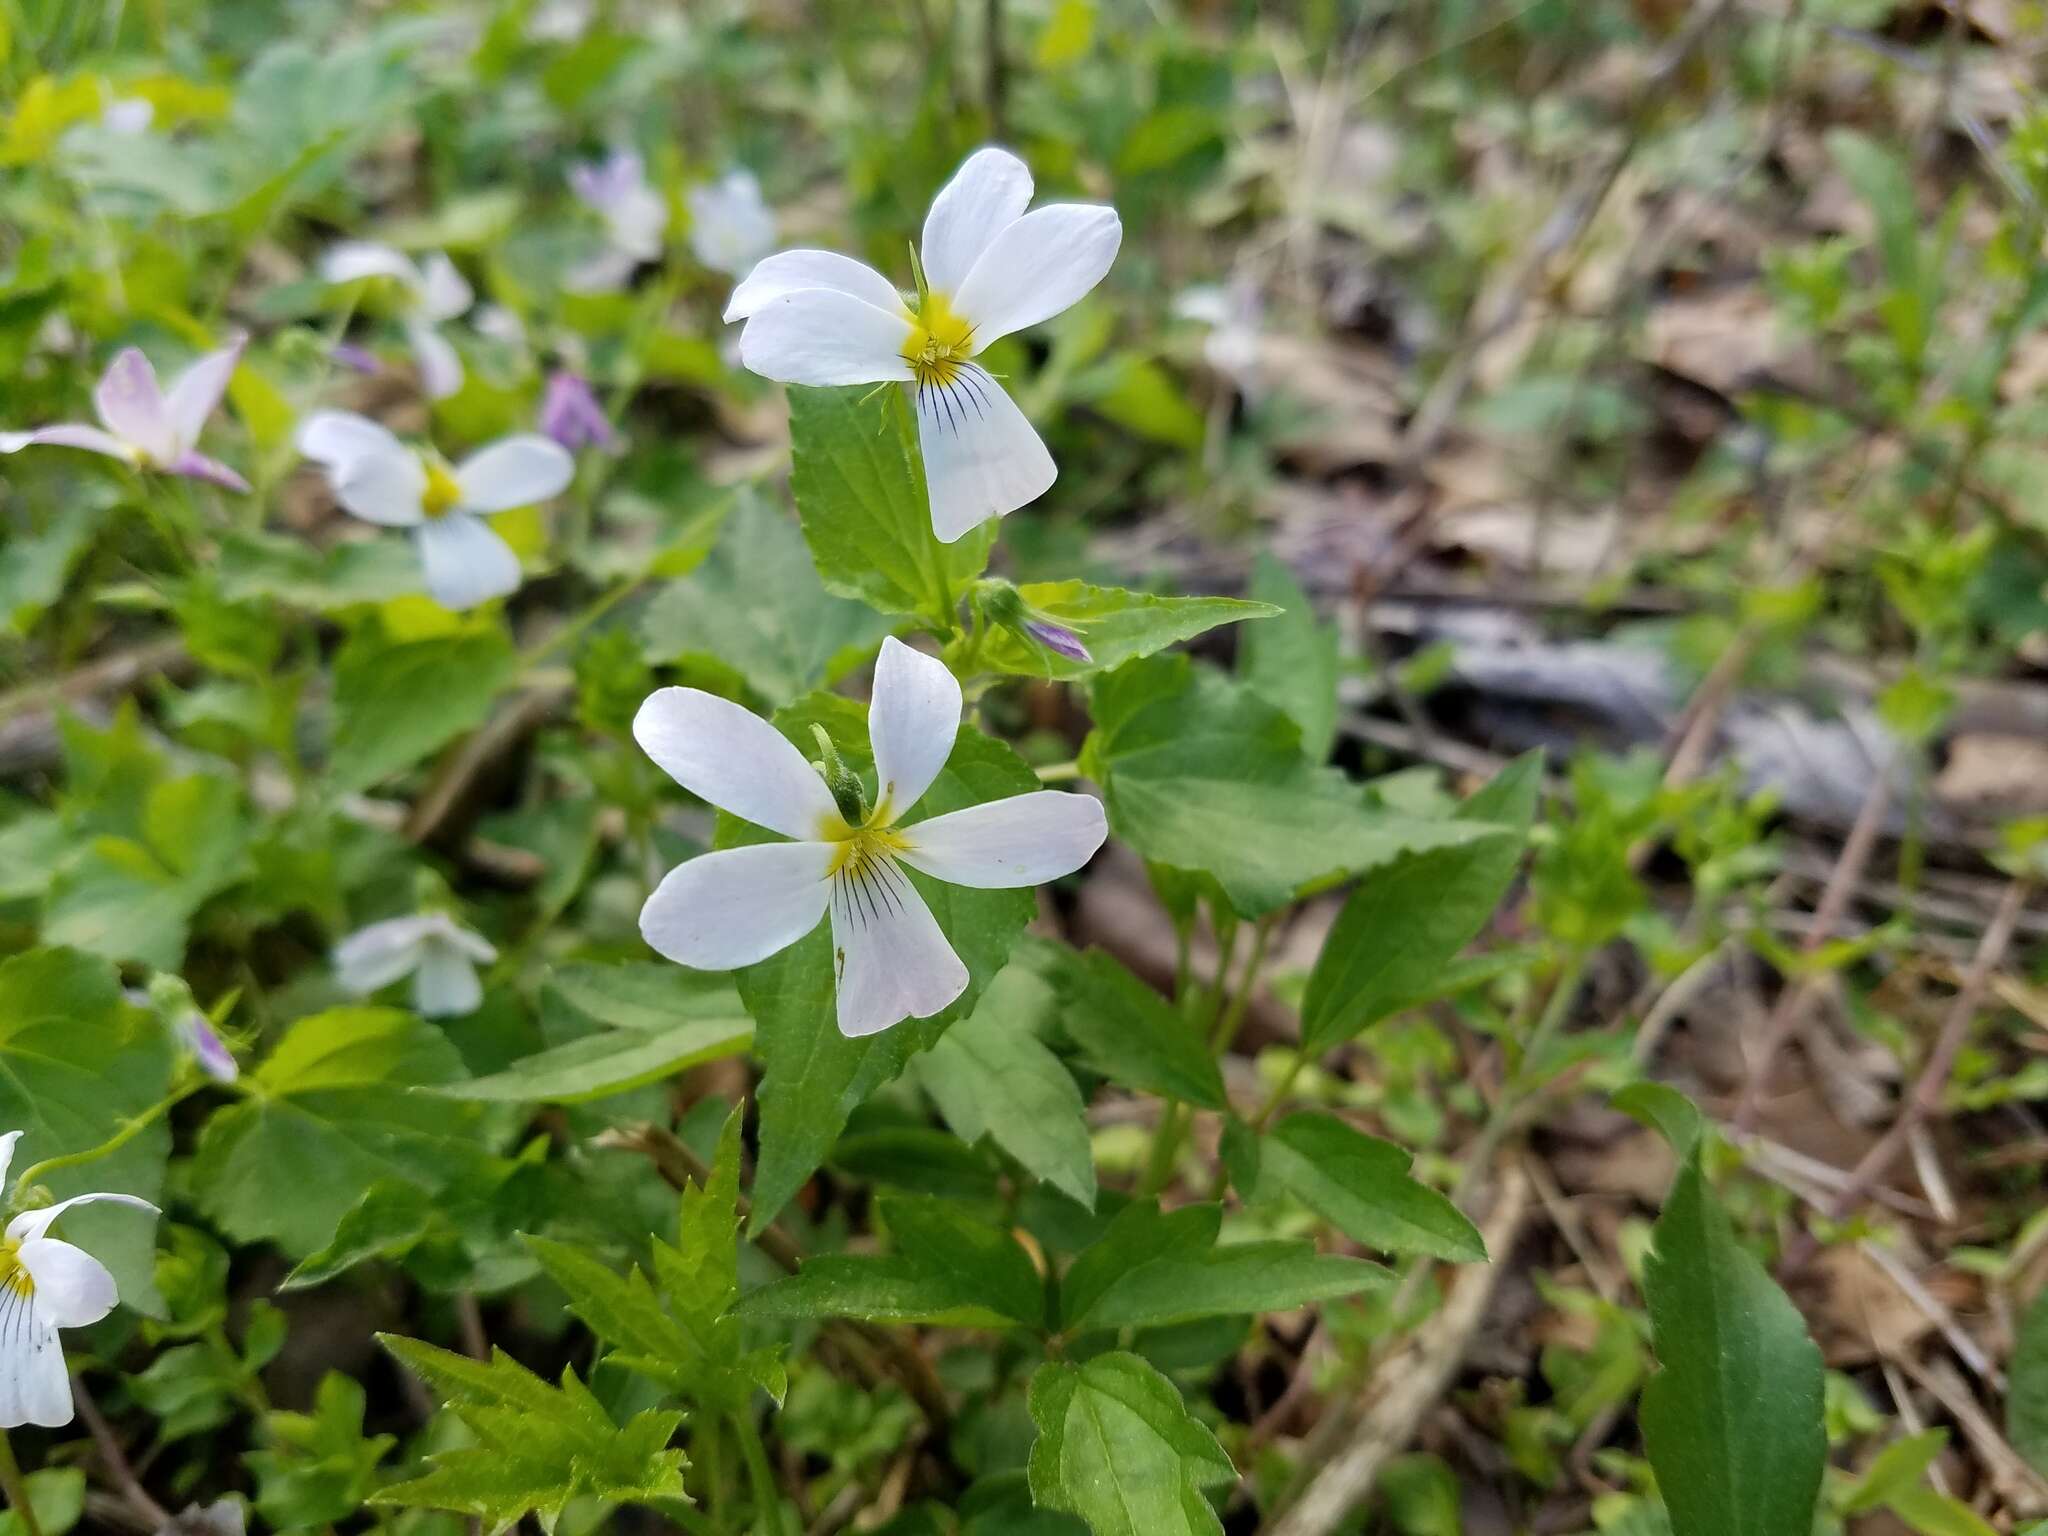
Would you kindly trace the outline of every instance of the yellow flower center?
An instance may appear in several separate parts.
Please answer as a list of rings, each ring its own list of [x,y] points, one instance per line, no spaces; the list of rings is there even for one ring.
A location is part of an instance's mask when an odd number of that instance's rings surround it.
[[[833,841],[837,843],[827,876],[859,881],[872,874],[878,866],[907,850],[910,844],[901,834],[891,829],[871,824],[859,830],[845,829]]]
[[[9,1239],[0,1238],[0,1289],[25,1300],[34,1296],[35,1286],[32,1276],[19,1258],[19,1244]]]
[[[422,510],[427,519],[439,519],[455,509],[461,502],[461,490],[450,470],[438,460],[429,458],[425,462],[426,484],[422,496]]]
[[[925,294],[901,353],[920,387],[948,388],[971,356],[973,326],[954,311],[946,296],[935,291]]]

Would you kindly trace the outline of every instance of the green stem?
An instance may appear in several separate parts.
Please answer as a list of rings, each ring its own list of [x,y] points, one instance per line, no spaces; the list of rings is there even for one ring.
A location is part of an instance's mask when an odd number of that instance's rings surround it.
[[[1035,770],[1040,783],[1055,783],[1076,780],[1082,775],[1078,760],[1070,760],[1062,763],[1041,766]]]
[[[1274,1087],[1250,1124],[1252,1131],[1262,1131],[1271,1120],[1294,1086],[1308,1063],[1307,1051],[1298,1051],[1284,1074]]]
[[[699,1419],[697,1442],[692,1448],[701,1467],[703,1479],[703,1496],[706,1515],[714,1529],[722,1533],[726,1531],[723,1508],[724,1492],[722,1437],[723,1418],[714,1414],[706,1414]]]
[[[16,1514],[27,1536],[43,1536],[27,1491],[26,1484],[5,1429],[0,1429],[0,1491],[4,1491],[9,1506]]]
[[[176,1091],[138,1115],[123,1123],[122,1127],[100,1144],[88,1149],[45,1159],[25,1169],[15,1182],[16,1199],[32,1187],[40,1176],[95,1161],[120,1149],[195,1090],[196,1085],[189,1085]]]
[[[785,1518],[785,1508],[773,1476],[759,1432],[746,1410],[732,1414],[731,1420],[752,1487],[757,1528],[763,1525],[778,1536],[791,1530]]]

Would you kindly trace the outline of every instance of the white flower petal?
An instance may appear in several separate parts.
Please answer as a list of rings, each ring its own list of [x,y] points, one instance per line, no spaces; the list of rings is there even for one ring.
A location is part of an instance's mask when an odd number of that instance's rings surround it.
[[[1063,312],[1091,291],[1106,275],[1121,245],[1121,222],[1114,208],[1062,203],[1043,207],[1024,215],[998,234],[953,295],[954,310],[973,325],[973,344],[977,353],[1003,336]]]
[[[757,179],[745,169],[731,171],[715,183],[692,188],[685,198],[691,219],[689,238],[692,252],[703,266],[738,278],[771,250],[776,234],[776,217],[766,204]]]
[[[832,882],[831,914],[837,981],[837,1023],[842,1034],[855,1038],[871,1035],[909,1017],[927,1017],[944,1009],[965,990],[970,976],[925,903],[902,870],[886,858],[869,865],[862,879],[838,878]]]
[[[951,884],[979,888],[1011,888],[1037,885],[1080,869],[1107,839],[1106,817],[1101,803],[1088,794],[1041,790],[962,809],[898,830],[910,845],[900,857],[915,869]]]
[[[864,263],[837,253],[813,249],[799,249],[774,254],[760,261],[732,293],[723,317],[728,323],[749,318],[770,301],[797,291],[825,289],[844,293],[891,314],[903,310],[902,295],[886,277]]]
[[[464,368],[459,354],[451,343],[428,323],[417,322],[407,327],[408,342],[413,352],[422,391],[430,400],[449,398],[461,389],[464,377]]]
[[[602,294],[618,292],[626,287],[640,263],[633,254],[607,244],[591,258],[581,262],[565,275],[564,284],[568,292],[579,294]]]
[[[480,935],[463,927],[445,912],[421,914],[432,925],[431,934],[478,963],[489,964],[495,962],[499,955],[496,947]]]
[[[0,1189],[5,1187],[17,1144],[24,1132],[12,1131],[0,1136]]]
[[[172,385],[165,397],[165,408],[179,449],[190,449],[197,441],[206,422],[225,392],[238,364],[246,338],[238,338],[228,346],[202,356],[186,369]]]
[[[296,445],[303,456],[331,467],[337,467],[365,455],[410,456],[401,441],[381,424],[355,413],[324,411],[310,416],[301,424],[296,435]]]
[[[977,261],[1000,232],[1024,214],[1033,193],[1032,176],[1023,162],[1008,150],[987,146],[969,157],[933,201],[923,228],[919,251],[929,286],[949,296],[960,288]]]
[[[668,874],[642,907],[639,927],[649,945],[669,959],[697,969],[719,971],[735,969],[767,958],[807,935],[824,914],[831,888],[828,873],[837,850],[822,842],[793,842],[748,846],[710,852],[679,865]]]
[[[125,1205],[145,1211],[153,1215],[159,1214],[158,1208],[148,1200],[130,1194],[107,1192],[94,1192],[71,1197],[49,1206],[19,1214],[8,1224],[5,1234],[8,1239],[23,1245],[43,1238],[49,1227],[69,1209],[86,1204],[105,1203]]]
[[[62,446],[86,450],[133,463],[134,452],[128,444],[102,429],[81,423],[64,423],[26,432],[0,433],[0,454],[11,454],[31,445]]]
[[[424,519],[423,500],[428,477],[417,455],[394,442],[393,451],[365,452],[343,461],[329,469],[329,480],[338,501],[354,515],[385,526],[411,527]]]
[[[998,382],[976,365],[968,365],[948,388],[919,391],[916,409],[934,531],[941,541],[951,544],[990,517],[1003,515],[1035,500],[1054,484],[1058,467],[1032,425]]]
[[[523,434],[503,439],[476,452],[453,471],[465,511],[494,513],[543,502],[560,493],[570,482],[576,469],[573,457],[557,443],[539,435]]]
[[[747,821],[799,840],[813,840],[842,821],[822,778],[800,752],[768,722],[730,701],[693,688],[669,687],[651,694],[634,717],[634,738],[653,761],[675,781],[709,803]]]
[[[482,986],[471,958],[447,943],[430,941],[422,947],[419,965],[413,975],[413,995],[415,1011],[425,1018],[459,1017],[474,1012],[482,1000]]]
[[[118,353],[95,387],[95,405],[103,425],[113,434],[155,461],[174,457],[179,446],[154,369],[140,349],[129,346]]]
[[[432,915],[421,914],[388,919],[370,925],[344,939],[333,951],[332,962],[339,985],[353,996],[368,996],[415,969],[419,962],[421,949],[435,925]]]
[[[34,1284],[37,1309],[51,1325],[61,1328],[90,1326],[108,1315],[119,1300],[114,1278],[98,1260],[74,1245],[56,1239],[42,1238],[23,1242],[16,1256]]]
[[[427,591],[437,602],[457,613],[517,591],[523,577],[518,557],[505,540],[470,512],[459,511],[421,523],[414,531],[424,566]]]
[[[422,317],[430,323],[437,323],[457,317],[467,311],[473,300],[472,289],[457,267],[444,253],[436,252],[426,260],[421,271],[419,306]]]
[[[371,242],[345,242],[330,249],[321,260],[319,271],[323,280],[330,284],[342,284],[366,278],[380,277],[392,279],[404,285],[415,300],[424,287],[424,279],[418,267],[407,257],[393,248]]]
[[[916,804],[940,772],[953,749],[961,722],[962,694],[958,682],[944,664],[890,636],[883,640],[877,663],[868,719],[877,777],[876,825],[887,827]]]
[[[74,1412],[70,1383],[56,1326],[43,1313],[34,1298],[0,1289],[0,1429],[31,1425],[55,1428],[70,1423]]]
[[[900,312],[890,313],[842,292],[826,289],[807,289],[774,297],[759,308],[746,322],[740,341],[741,360],[750,371],[781,382],[817,386],[836,386],[909,379],[913,376],[902,350],[911,333],[911,321]]]

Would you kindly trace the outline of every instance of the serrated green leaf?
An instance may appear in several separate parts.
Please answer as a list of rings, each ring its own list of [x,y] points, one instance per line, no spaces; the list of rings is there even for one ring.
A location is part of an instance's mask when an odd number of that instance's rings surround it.
[[[1220,1536],[1223,1526],[1202,1490],[1235,1480],[1236,1470],[1209,1430],[1189,1413],[1176,1387],[1140,1358],[1124,1352],[1100,1355],[1081,1365],[1049,1362],[1033,1377],[1028,1404],[1038,1433],[1029,1458],[1031,1496],[1040,1506],[1079,1515],[1096,1536]]]
[[[993,520],[950,544],[941,544],[933,530],[921,452],[902,390],[857,387],[834,389],[795,387],[788,389],[792,454],[791,484],[805,539],[827,591],[864,601],[881,612],[916,616],[950,632],[967,585],[984,569],[994,537]]]
[[[901,1071],[911,1055],[931,1044],[951,1021],[968,1015],[1036,910],[1030,891],[972,889],[944,884],[914,872],[907,873],[970,973],[969,986],[959,999],[937,1016],[905,1021],[875,1036],[849,1040],[836,1029],[832,949],[828,924],[774,957],[734,974],[740,995],[756,1024],[754,1053],[762,1064],[760,1146],[752,1193],[752,1230],[760,1231],[825,1160],[852,1110]],[[1009,747],[963,725],[947,764],[911,814],[911,822],[1040,787],[1035,775]],[[817,750],[809,725],[824,724],[847,766],[873,780],[865,711],[851,700],[813,694],[775,715],[773,724],[809,755]],[[770,834],[721,814],[717,842],[721,848],[766,840]]]
[[[1080,954],[1063,945],[1029,940],[1018,956],[1050,981],[1059,998],[1058,1027],[1076,1044],[1091,1067],[1127,1088],[1175,1097],[1207,1109],[1224,1108],[1223,1082],[1215,1059],[1184,1015],[1107,953],[1094,949]]]
[[[1363,1259],[1318,1253],[1310,1243],[1291,1239],[1225,1244],[1198,1256],[1170,1253],[1116,1276],[1087,1310],[1074,1318],[1072,1326],[1081,1329],[1172,1326],[1204,1318],[1289,1310],[1315,1302],[1336,1299],[1388,1286],[1391,1273]]]
[[[1517,759],[1459,809],[1460,822],[1498,828],[1498,833],[1453,845],[1404,853],[1364,875],[1344,906],[1312,969],[1303,1004],[1303,1048],[1318,1055],[1428,993],[1489,920],[1516,874],[1541,785],[1541,755],[1533,753]]]
[[[335,658],[332,743],[327,773],[335,789],[359,792],[414,764],[486,719],[499,692],[513,680],[518,660],[509,642],[496,631],[473,631],[393,642],[376,626],[365,625],[352,636]]]
[[[1616,1091],[1610,1101],[1614,1107],[1663,1136],[1681,1162],[1690,1158],[1705,1132],[1705,1121],[1697,1107],[1681,1092],[1662,1083],[1638,1082]]]
[[[1317,767],[1302,752],[1299,726],[1254,691],[1182,656],[1154,656],[1096,677],[1092,692],[1095,726],[1083,747],[1082,768],[1102,786],[1111,829],[1150,861],[1213,875],[1239,916],[1252,919],[1283,906],[1310,887],[1383,864],[1402,853],[1499,836],[1484,824],[1403,816],[1369,805],[1365,790],[1335,770]]]
[[[1221,1226],[1221,1206],[1206,1203],[1186,1206],[1165,1213],[1156,1200],[1134,1200],[1119,1211],[1102,1234],[1076,1257],[1060,1283],[1060,1312],[1062,1329],[1072,1329],[1122,1275],[1162,1258],[1175,1257],[1197,1260],[1213,1247]]]
[[[828,684],[888,633],[888,623],[863,604],[826,593],[796,525],[775,509],[752,497],[740,502],[729,516],[719,541],[699,569],[665,587],[639,620],[645,660],[666,664],[691,656],[708,656],[735,670],[754,691],[777,706],[811,688]]]
[[[1085,662],[1062,656],[1006,629],[990,629],[977,655],[986,668],[1010,674],[1064,680],[1084,678],[1156,652],[1225,624],[1267,618],[1279,611],[1268,603],[1211,596],[1169,596],[1094,586],[1078,580],[1021,584],[1017,596],[1030,609],[1076,632],[1092,658]]]
[[[879,1205],[896,1247],[890,1256],[826,1255],[806,1260],[796,1274],[748,1294],[734,1310],[743,1317],[800,1319],[839,1316],[869,1320],[981,1327],[1040,1326],[1044,1315],[1044,1289],[1028,1255],[1008,1233],[976,1221],[952,1203],[928,1196],[885,1197]]]
[[[729,978],[651,962],[628,962],[611,965],[570,965],[556,968],[543,989],[543,1006],[553,1001],[572,1011],[590,1032],[531,1055],[492,1075],[440,1085],[435,1091],[449,1097],[498,1101],[568,1103],[604,1097],[667,1078],[680,1070],[744,1051],[752,1038],[753,1024]]]
[[[1328,1114],[1305,1111],[1282,1120],[1263,1138],[1259,1158],[1261,1191],[1270,1185],[1293,1195],[1359,1243],[1388,1252],[1422,1254],[1454,1262],[1486,1262],[1484,1240],[1471,1223],[1445,1195],[1415,1180],[1409,1171],[1411,1156],[1401,1147],[1359,1131]]]
[[[1660,1369],[1643,1390],[1641,1412],[1647,1448],[1677,1536],[1809,1536],[1827,1450],[1823,1421],[1824,1367],[1799,1313],[1736,1237],[1727,1216],[1708,1190],[1696,1155],[1685,1165],[1659,1219],[1643,1279]]]
[[[972,1143],[986,1135],[1034,1174],[1091,1209],[1096,1195],[1095,1170],[1082,1097],[1069,1071],[1038,1037],[1057,1003],[1057,994],[1040,973],[1013,963],[998,974],[968,1017],[957,1022],[925,1053],[912,1061],[915,1076],[960,1139]]]
[[[1263,550],[1255,560],[1249,587],[1250,597],[1271,606],[1278,616],[1244,632],[1239,651],[1239,675],[1262,698],[1281,709],[1298,725],[1303,754],[1318,765],[1327,759],[1335,738],[1337,715],[1338,650],[1335,629],[1317,619],[1312,602],[1285,563]]]
[[[488,1362],[472,1360],[418,1341],[379,1334],[383,1346],[432,1387],[476,1436],[477,1444],[435,1454],[425,1475],[382,1489],[370,1501],[378,1505],[450,1510],[479,1518],[495,1534],[532,1512],[548,1530],[571,1498],[586,1497],[615,1501],[685,1500],[682,1451],[665,1448],[684,1417],[680,1412],[649,1410],[618,1426],[572,1372],[564,1371],[560,1386],[552,1386],[498,1349]]]
[[[98,1148],[132,1118],[154,1107],[169,1089],[175,1050],[162,1027],[145,1012],[124,1007],[115,970],[108,962],[69,948],[33,949],[0,962],[0,1128],[23,1131],[12,1166],[17,1176],[39,1161]],[[64,1216],[60,1235],[89,1251],[112,1271],[124,1303],[160,1312],[153,1279],[154,1219],[131,1209],[104,1205],[79,1209]],[[160,1202],[171,1137],[159,1119],[118,1149],[85,1165],[57,1171],[42,1181],[58,1198],[91,1191],[125,1192]]]
[[[238,1241],[275,1241],[296,1258],[318,1253],[334,1241],[340,1222],[375,1182],[393,1178],[431,1191],[444,1187],[477,1150],[467,1139],[478,1112],[413,1090],[450,1082],[463,1075],[460,1055],[444,1034],[407,1012],[373,1007],[343,1007],[298,1020],[249,1079],[253,1093],[209,1118],[195,1155],[192,1178],[202,1209]]]

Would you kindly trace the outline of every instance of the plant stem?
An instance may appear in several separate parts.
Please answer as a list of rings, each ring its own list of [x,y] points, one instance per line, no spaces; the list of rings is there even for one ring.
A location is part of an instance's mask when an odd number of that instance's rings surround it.
[[[1081,771],[1077,760],[1070,760],[1061,763],[1042,766],[1035,771],[1041,783],[1053,783],[1070,781],[1080,778]]]
[[[94,1147],[45,1159],[25,1169],[15,1182],[17,1196],[29,1189],[40,1176],[94,1161],[115,1152],[155,1122],[195,1089],[196,1085],[179,1089],[124,1123],[114,1134]]]
[[[731,1420],[752,1487],[755,1506],[755,1523],[780,1536],[790,1532],[789,1522],[785,1518],[785,1508],[773,1476],[759,1432],[747,1411],[743,1409],[732,1415]]]
[[[6,1429],[0,1429],[0,1491],[4,1491],[9,1507],[15,1512],[28,1536],[43,1536],[27,1491],[26,1483],[15,1456]]]

